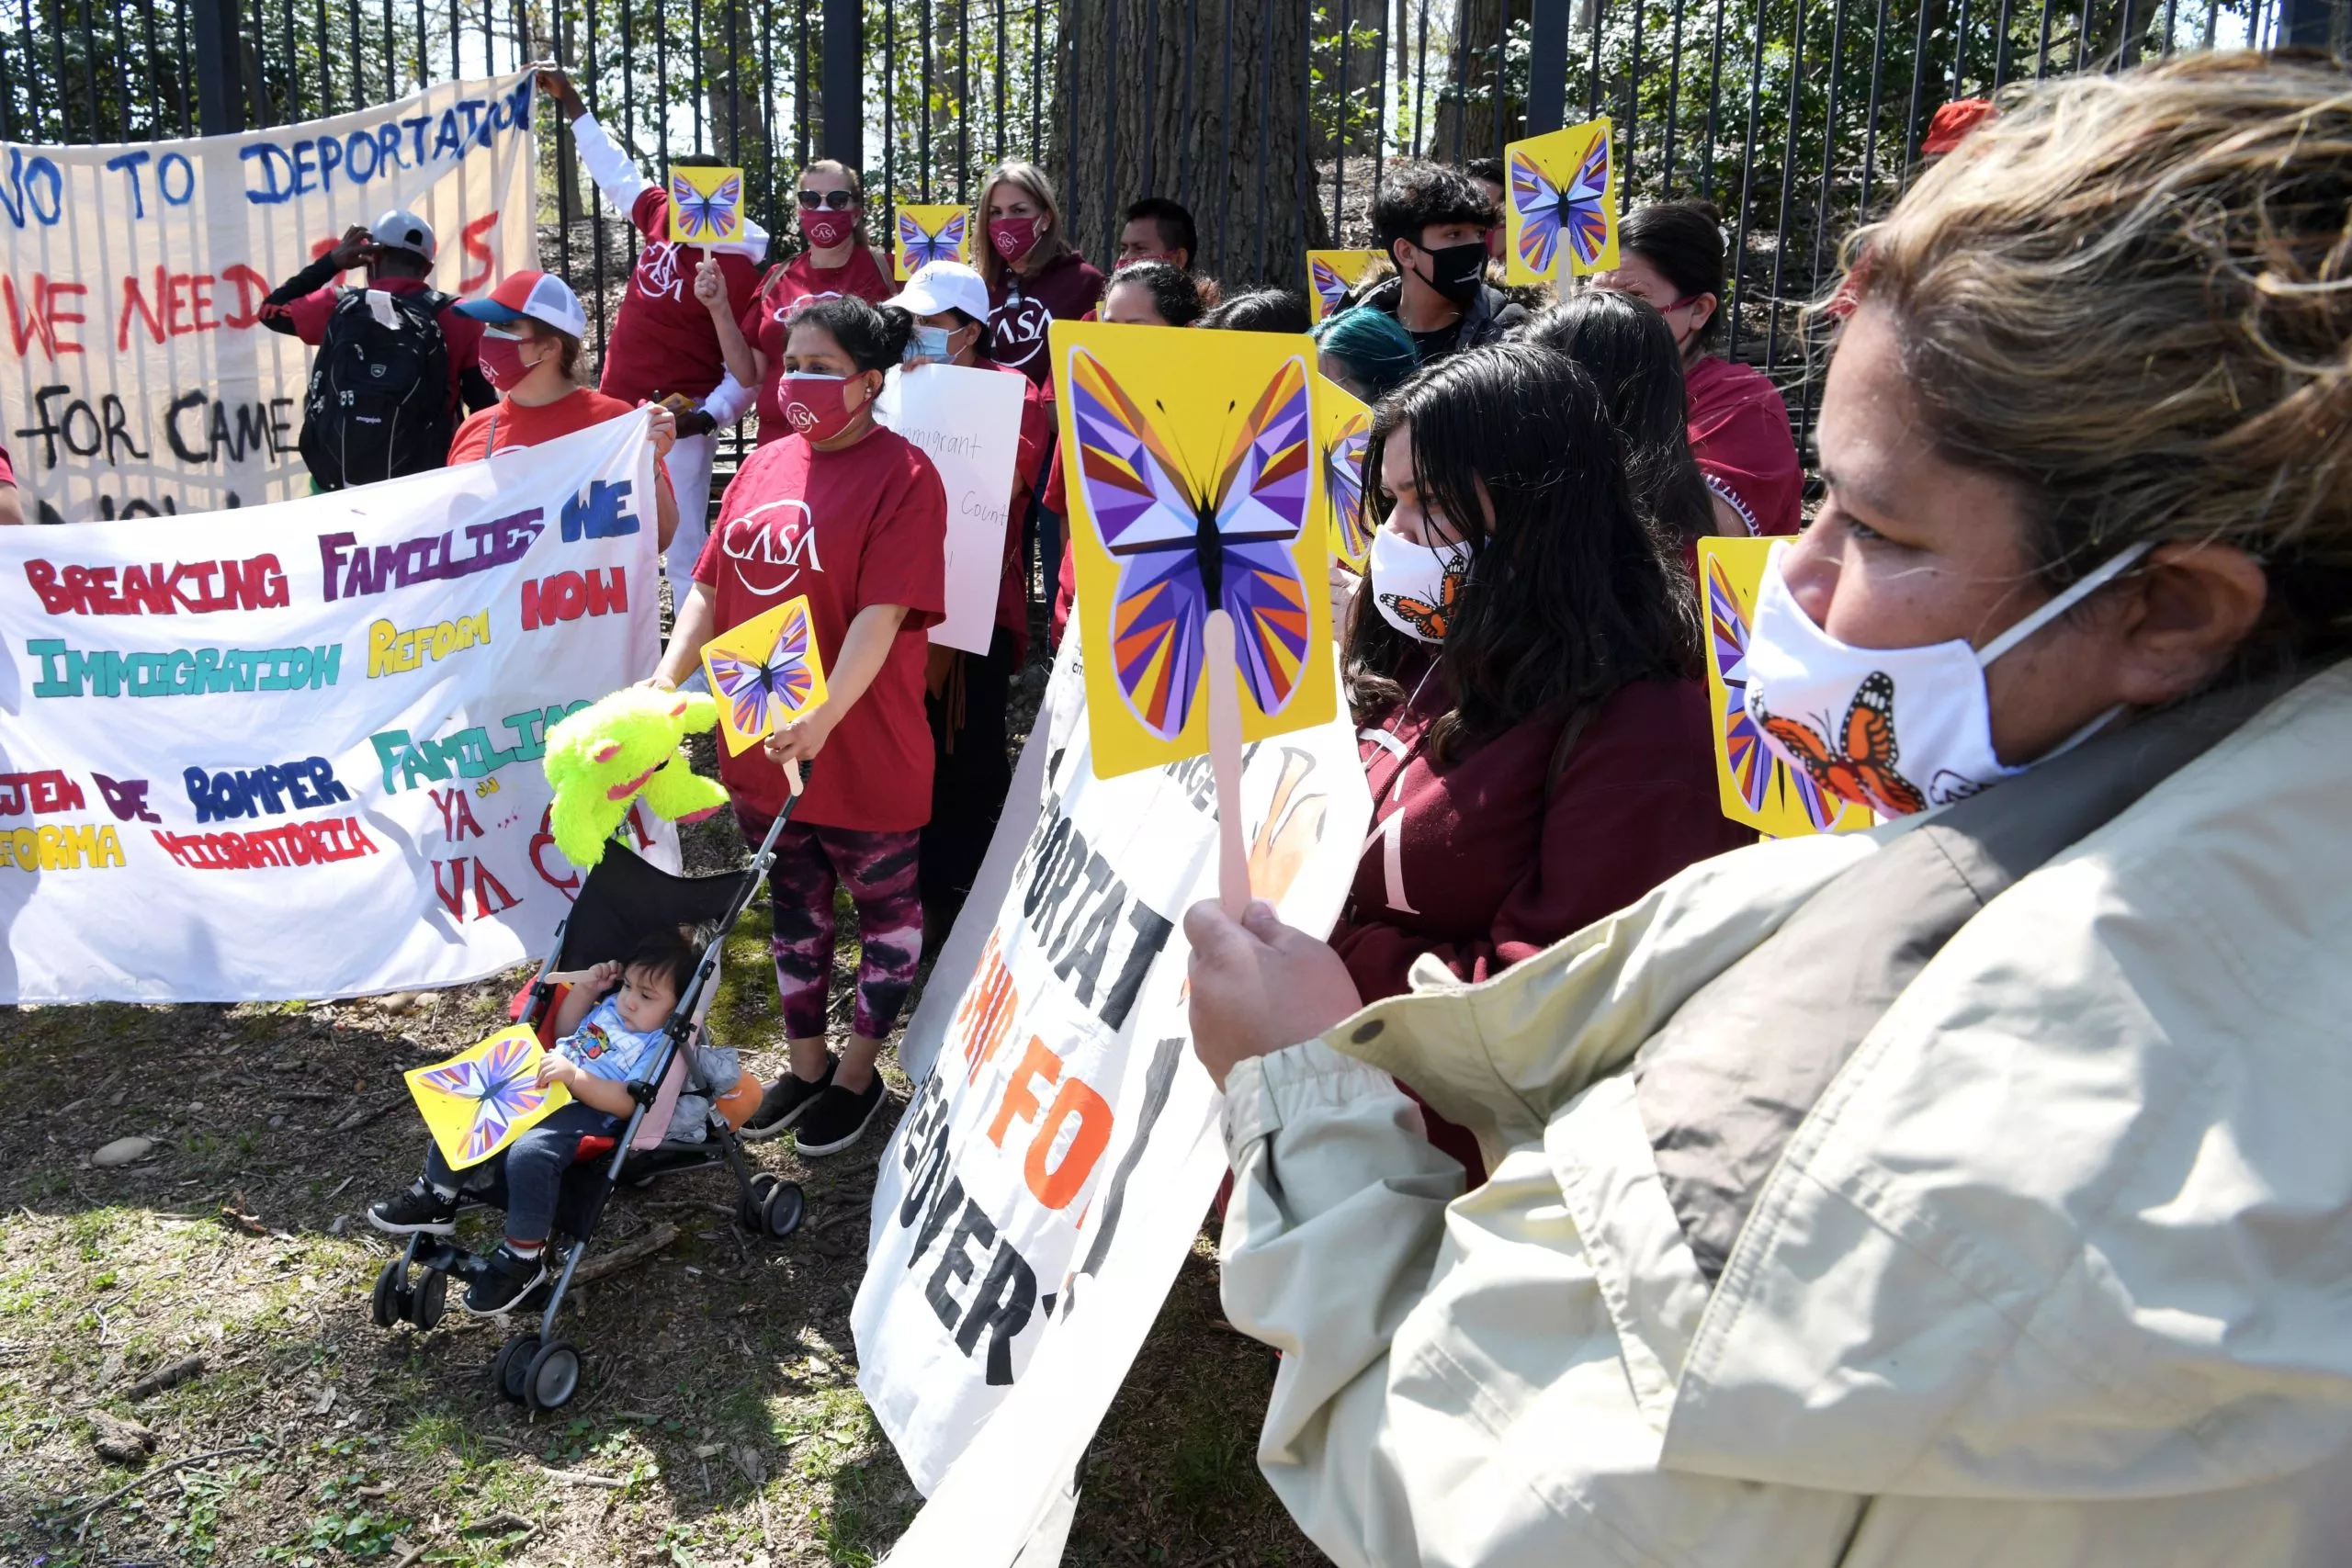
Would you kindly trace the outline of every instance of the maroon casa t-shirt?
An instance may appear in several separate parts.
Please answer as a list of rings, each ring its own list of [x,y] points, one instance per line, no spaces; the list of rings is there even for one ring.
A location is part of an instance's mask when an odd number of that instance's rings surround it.
[[[1051,384],[1051,363],[1047,351],[1050,324],[1056,319],[1077,320],[1097,305],[1105,283],[1102,275],[1080,256],[1071,252],[1056,258],[1032,277],[1021,277],[1007,268],[990,292],[991,304],[989,357],[1000,366],[1019,369],[1039,385]]]
[[[759,447],[726,490],[719,514],[692,575],[715,592],[718,633],[730,629],[800,595],[807,595],[822,665],[832,671],[851,621],[868,604],[900,604],[909,609],[880,672],[834,728],[810,769],[794,822],[866,831],[905,831],[923,827],[931,812],[933,746],[923,701],[928,627],[944,617],[944,491],[930,458],[896,433],[878,428],[839,452],[819,452],[797,433]],[[756,746],[732,757],[720,748],[720,775],[742,819],[765,823],[781,810],[788,791],[781,770]]]
[[[725,373],[724,357],[709,310],[693,294],[695,276],[704,252],[701,247],[673,244],[668,239],[669,204],[666,191],[657,186],[639,194],[630,217],[645,241],[613,324],[599,386],[601,391],[632,404],[676,393],[701,400],[717,388]],[[758,265],[737,250],[715,252],[728,290],[729,309],[740,318],[752,302],[760,280]]]

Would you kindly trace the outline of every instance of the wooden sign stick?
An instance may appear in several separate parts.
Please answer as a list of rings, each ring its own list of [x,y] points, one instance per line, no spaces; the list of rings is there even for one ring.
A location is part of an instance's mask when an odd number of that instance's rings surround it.
[[[1238,921],[1251,898],[1250,876],[1240,811],[1241,726],[1234,625],[1222,608],[1211,611],[1204,626],[1204,641],[1208,688],[1206,717],[1219,830],[1219,901],[1226,914]]]

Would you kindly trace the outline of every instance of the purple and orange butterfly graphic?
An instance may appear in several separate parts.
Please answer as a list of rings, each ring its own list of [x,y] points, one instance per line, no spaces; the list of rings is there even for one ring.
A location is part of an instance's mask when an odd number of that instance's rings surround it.
[[[740,231],[740,210],[742,196],[741,176],[731,175],[708,192],[698,189],[684,173],[672,175],[670,196],[676,216],[676,232],[687,242],[702,239],[723,241],[734,237]]]
[[[1709,559],[1707,591],[1711,653],[1723,683],[1726,701],[1723,722],[1724,744],[1735,786],[1751,811],[1761,812],[1773,793],[1774,774],[1781,774],[1815,830],[1827,831],[1840,809],[1808,773],[1788,768],[1765,743],[1758,716],[1749,710],[1746,666],[1750,624],[1720,560]]]
[[[1510,201],[1521,220],[1517,244],[1520,260],[1531,272],[1551,275],[1563,233],[1580,265],[1590,268],[1607,244],[1609,218],[1607,210],[1611,137],[1605,130],[1597,135],[1591,148],[1565,190],[1557,186],[1523,151],[1512,153],[1510,171]]]
[[[478,1161],[495,1149],[515,1122],[541,1109],[550,1090],[537,1085],[537,1043],[520,1034],[499,1040],[480,1055],[443,1064],[415,1075],[420,1086],[458,1100],[473,1101],[473,1115],[463,1142],[464,1161]]]
[[[1338,552],[1351,564],[1363,560],[1371,542],[1371,531],[1366,525],[1363,467],[1369,441],[1369,420],[1363,413],[1351,414],[1336,438],[1322,449],[1325,491],[1339,533]]]
[[[756,660],[724,652],[707,652],[710,672],[720,700],[729,705],[729,719],[737,731],[745,735],[764,733],[808,706],[816,679],[810,661],[813,633],[805,600],[790,604],[773,649],[764,660]]]
[[[927,231],[914,215],[901,209],[898,220],[904,267],[910,274],[933,262],[961,260],[968,216],[962,209],[948,217],[936,232]]]
[[[1235,624],[1237,661],[1244,687],[1261,712],[1272,716],[1285,706],[1298,687],[1308,649],[1307,589],[1293,550],[1308,517],[1312,453],[1306,361],[1299,355],[1285,360],[1244,416],[1214,475],[1200,477],[1098,359],[1082,348],[1072,348],[1069,377],[1082,487],[1105,547],[1121,569],[1110,612],[1115,678],[1128,708],[1153,737],[1165,742],[1182,732],[1201,687],[1207,615],[1221,606]]]
[[[1321,313],[1326,316],[1340,308],[1346,299],[1351,287],[1329,263],[1318,257],[1309,257],[1310,284],[1320,301]]]

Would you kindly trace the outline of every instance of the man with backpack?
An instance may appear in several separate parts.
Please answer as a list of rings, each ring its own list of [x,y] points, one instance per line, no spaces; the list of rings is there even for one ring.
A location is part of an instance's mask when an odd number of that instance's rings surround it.
[[[455,299],[431,289],[428,281],[437,247],[432,227],[413,213],[393,209],[368,228],[352,227],[336,246],[269,294],[259,311],[264,325],[318,347],[306,398],[300,446],[319,491],[334,490],[442,467],[462,412],[486,407],[497,398],[478,364],[481,323],[457,311]],[[367,287],[334,287],[336,275],[364,265]]]

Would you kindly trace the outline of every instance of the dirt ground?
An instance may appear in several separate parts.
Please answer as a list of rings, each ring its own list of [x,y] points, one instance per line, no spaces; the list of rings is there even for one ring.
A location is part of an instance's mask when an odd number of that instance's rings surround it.
[[[413,1177],[424,1136],[399,1075],[492,1032],[526,970],[408,1001],[0,1009],[0,1565],[458,1564],[868,1564],[881,1557],[922,1501],[858,1394],[848,1314],[862,1270],[867,1210],[885,1123],[850,1154],[804,1165],[786,1138],[753,1147],[756,1164],[805,1186],[808,1222],[785,1242],[752,1238],[734,1224],[735,1188],[723,1169],[685,1174],[616,1199],[595,1251],[673,1225],[679,1239],[641,1264],[575,1291],[564,1332],[585,1355],[585,1385],[567,1409],[537,1420],[493,1391],[488,1370],[506,1331],[452,1309],[432,1332],[373,1326],[369,1287],[394,1247],[365,1224],[364,1206]],[[1204,1233],[1091,1450],[1067,1563],[1319,1563],[1255,1471],[1252,1442],[1272,1382],[1272,1355],[1222,1321],[1212,1233]],[[783,1065],[763,906],[732,936],[712,1032],[765,1077]],[[741,850],[725,817],[689,831],[689,868],[717,869]],[[92,1152],[127,1135],[153,1141],[146,1156],[119,1168],[93,1168]],[[201,1371],[155,1393],[141,1381],[193,1357]],[[492,1218],[477,1213],[459,1230],[487,1247]],[[1034,711],[1043,670],[1023,671],[1024,711]],[[887,1056],[896,1114],[908,1086]],[[107,1438],[130,1444],[128,1462],[96,1451]]]

